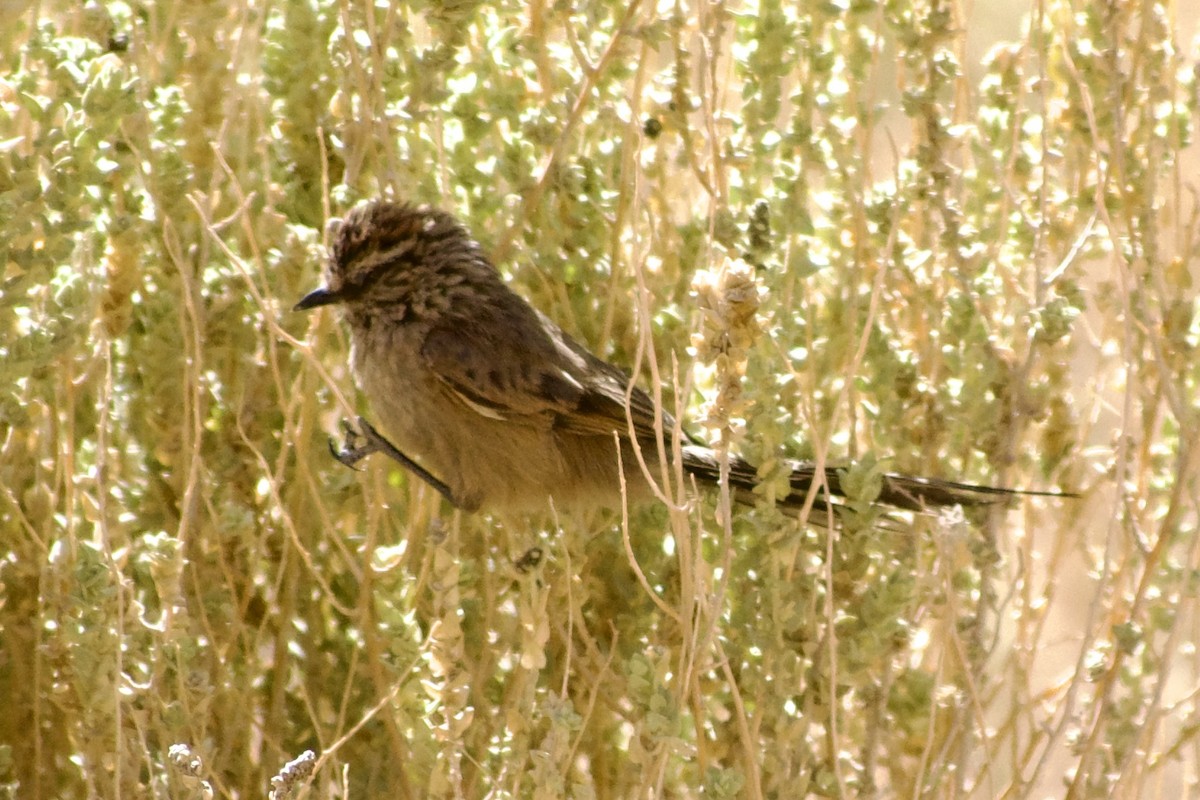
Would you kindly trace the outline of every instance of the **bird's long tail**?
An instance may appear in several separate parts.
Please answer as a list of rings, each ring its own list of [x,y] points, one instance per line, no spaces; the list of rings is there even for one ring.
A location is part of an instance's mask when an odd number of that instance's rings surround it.
[[[1066,493],[1034,491],[1011,489],[889,473],[881,475],[881,488],[873,503],[903,510],[920,511],[953,506],[973,507],[993,504],[1014,496],[1028,495],[1062,497],[1074,497]],[[719,483],[720,467],[716,454],[710,448],[688,444],[682,448],[684,469],[700,481],[714,486]],[[820,516],[831,510],[836,516],[841,513],[846,493],[838,466],[825,466],[823,472],[823,484],[817,491],[812,508]],[[798,510],[805,504],[807,496],[817,476],[815,465],[809,462],[793,461],[790,480],[791,493],[778,501],[781,508]],[[729,462],[729,484],[739,502],[754,503],[753,491],[759,483],[756,467],[739,457],[731,455]]]

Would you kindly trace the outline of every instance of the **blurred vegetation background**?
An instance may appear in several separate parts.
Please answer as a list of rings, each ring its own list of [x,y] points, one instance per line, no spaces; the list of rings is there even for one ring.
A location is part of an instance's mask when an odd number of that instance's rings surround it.
[[[1191,7],[1158,2],[886,0],[622,2],[81,2],[7,0],[0,32],[0,744],[0,789],[8,797],[292,797],[567,797],[1178,797],[1199,791],[1200,581],[1196,99]],[[325,442],[364,407],[345,368],[347,340],[335,314],[295,315],[290,306],[321,279],[325,223],[359,200],[383,194],[437,204],[461,216],[523,294],[602,356],[629,366],[702,436],[762,463],[763,503],[731,514],[675,478],[669,507],[514,519],[456,515],[434,493],[378,457],[357,474],[333,462]],[[1079,501],[1029,499],[968,519],[954,513],[881,526],[867,514],[837,532],[781,518],[770,505],[786,455],[846,465],[857,503],[868,500],[879,469],[1083,494]]]

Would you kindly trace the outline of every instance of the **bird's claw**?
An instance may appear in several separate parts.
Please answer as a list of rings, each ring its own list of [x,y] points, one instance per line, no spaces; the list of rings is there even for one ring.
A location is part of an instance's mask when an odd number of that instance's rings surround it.
[[[335,447],[334,439],[329,439],[329,448],[332,455],[338,462],[349,468],[360,471],[357,465],[364,458],[381,449],[369,436],[355,429],[353,425],[347,420],[343,420],[342,425],[344,436],[340,449]],[[360,417],[358,421],[361,427],[374,433],[373,429]]]
[[[374,453],[383,453],[394,461],[415,474],[446,498],[454,507],[463,507],[445,483],[434,476],[399,450],[361,416],[356,419],[357,428],[347,420],[342,421],[343,430],[345,435],[341,449],[336,449],[331,438],[329,445],[331,453],[337,461],[347,467],[359,471],[357,465],[361,460]]]

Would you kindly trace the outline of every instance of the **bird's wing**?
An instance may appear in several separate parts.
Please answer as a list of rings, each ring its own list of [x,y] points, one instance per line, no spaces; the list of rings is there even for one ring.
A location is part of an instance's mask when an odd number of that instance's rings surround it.
[[[514,295],[511,302],[496,302],[468,317],[447,317],[427,332],[421,351],[425,364],[456,396],[477,413],[490,418],[582,434],[611,435],[613,431],[627,432],[625,393],[628,377],[620,370],[598,359]],[[653,435],[654,403],[636,387],[629,403],[637,438]]]
[[[601,432],[607,434],[611,432],[613,422],[617,423],[623,435],[628,432],[628,420],[632,419],[634,436],[638,440],[652,439],[655,435],[656,410],[653,401],[647,393],[636,386],[632,386],[629,374],[615,366],[598,358],[548,320],[542,317],[558,351],[564,352],[572,363],[583,362],[581,381],[586,389],[571,419],[560,420],[560,427],[580,433]],[[669,436],[674,426],[674,419],[664,410],[661,414],[664,432]]]

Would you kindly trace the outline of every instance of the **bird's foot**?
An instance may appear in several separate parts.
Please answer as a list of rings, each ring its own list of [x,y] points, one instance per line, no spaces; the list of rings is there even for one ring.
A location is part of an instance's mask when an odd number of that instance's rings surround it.
[[[329,444],[331,453],[338,462],[352,469],[358,469],[357,465],[361,460],[374,453],[383,453],[420,478],[437,491],[456,507],[462,507],[446,484],[434,476],[399,450],[362,417],[357,417],[357,428],[347,420],[343,420],[342,425],[345,436],[341,448],[337,450],[332,439]]]

